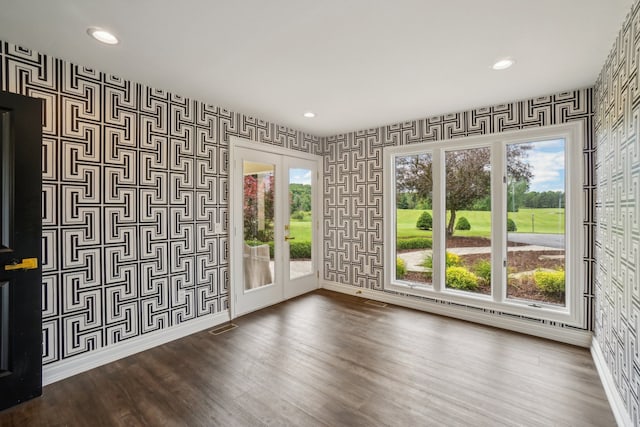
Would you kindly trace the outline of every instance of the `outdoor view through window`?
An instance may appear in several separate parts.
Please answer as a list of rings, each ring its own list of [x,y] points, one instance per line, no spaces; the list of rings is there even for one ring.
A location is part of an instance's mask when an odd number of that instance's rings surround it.
[[[396,207],[396,279],[414,287],[431,287],[434,274],[433,255],[433,237],[434,215],[446,215],[439,222],[444,229],[445,242],[443,288],[469,294],[492,295],[492,274],[496,275],[502,295],[511,301],[521,301],[534,306],[539,304],[565,306],[565,141],[561,139],[507,144],[503,152],[506,156],[503,171],[493,171],[500,174],[504,185],[493,190],[502,192],[507,211],[495,203],[496,197],[492,192],[492,146],[441,150],[443,164],[439,179],[434,175],[439,168],[434,168],[434,151],[426,150],[417,154],[395,155]],[[506,258],[492,246],[492,226],[506,228]],[[437,186],[444,195],[443,213],[434,212],[434,190]],[[504,268],[497,271],[491,267],[504,262]],[[499,258],[499,263],[494,263],[491,256]]]

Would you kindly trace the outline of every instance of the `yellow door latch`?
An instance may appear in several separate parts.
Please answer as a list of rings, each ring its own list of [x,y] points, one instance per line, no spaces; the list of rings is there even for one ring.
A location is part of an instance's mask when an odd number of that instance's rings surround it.
[[[26,258],[21,260],[23,261],[20,263],[15,262],[15,263],[5,265],[4,269],[7,271],[16,270],[29,270],[38,268],[38,258]]]

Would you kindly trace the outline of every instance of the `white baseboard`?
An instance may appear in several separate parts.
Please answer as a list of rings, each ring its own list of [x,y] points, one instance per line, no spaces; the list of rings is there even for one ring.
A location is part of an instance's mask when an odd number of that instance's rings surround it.
[[[335,282],[323,281],[322,287],[329,290],[396,305],[482,324],[553,340],[586,348],[591,347],[592,332],[566,328],[558,328],[534,323],[510,317],[500,317],[479,311],[474,311],[453,305],[448,305],[433,303],[429,301],[416,298],[341,284]]]
[[[43,385],[47,385],[80,373],[134,354],[215,326],[230,321],[230,315],[229,310],[193,320],[170,328],[156,331],[116,344],[49,365],[43,366]]]
[[[610,405],[618,426],[623,427],[631,427],[633,424],[625,406],[623,399],[618,390],[605,359],[601,348],[597,340],[593,339],[591,347],[591,353],[602,383]]]

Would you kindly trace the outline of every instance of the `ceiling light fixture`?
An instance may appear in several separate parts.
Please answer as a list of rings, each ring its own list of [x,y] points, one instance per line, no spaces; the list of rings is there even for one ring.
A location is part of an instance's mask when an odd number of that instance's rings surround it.
[[[503,58],[494,63],[492,67],[495,70],[504,70],[509,68],[515,64],[515,60],[511,58]]]
[[[94,27],[89,27],[86,32],[92,37],[102,43],[112,45],[118,44],[119,42],[118,38],[115,35],[108,31],[100,28]]]
[[[316,114],[310,111],[308,111],[304,113],[303,116],[307,118],[313,118],[317,115]]]

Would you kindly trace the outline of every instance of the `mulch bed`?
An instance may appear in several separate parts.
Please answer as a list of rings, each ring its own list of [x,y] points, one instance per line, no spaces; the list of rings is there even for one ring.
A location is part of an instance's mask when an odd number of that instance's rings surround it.
[[[472,247],[490,247],[491,243],[490,239],[478,237],[468,237],[455,236],[447,238],[446,245],[447,248]],[[422,249],[402,249],[397,251],[397,253],[402,253],[418,251]],[[515,242],[508,242],[508,247],[517,246],[524,246],[527,244]]]
[[[447,238],[447,248],[472,247],[491,247],[491,240],[486,238],[478,237],[471,237],[454,236]],[[508,241],[508,247],[517,246],[525,246],[528,244]]]
[[[554,269],[564,268],[564,258],[558,259],[547,259],[543,256],[551,256],[564,255],[564,251],[560,250],[553,251],[523,251],[509,252],[508,259],[508,267],[509,271],[521,272],[532,271],[538,268],[549,269]],[[524,276],[520,278],[510,278],[507,289],[508,297],[548,303],[564,305],[564,294],[547,294],[539,291],[531,277]],[[447,240],[447,247],[483,247],[490,246],[490,240],[484,238],[462,237],[454,237]],[[490,254],[473,254],[460,256],[461,261],[463,266],[471,270],[479,260],[490,260]],[[415,272],[407,272],[404,280],[421,283],[430,284],[432,279],[427,279],[423,273]],[[489,284],[482,283],[475,292],[488,295],[492,292]],[[509,242],[514,244],[509,246],[523,246],[514,242]]]

